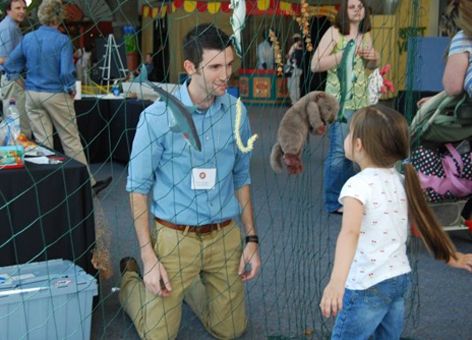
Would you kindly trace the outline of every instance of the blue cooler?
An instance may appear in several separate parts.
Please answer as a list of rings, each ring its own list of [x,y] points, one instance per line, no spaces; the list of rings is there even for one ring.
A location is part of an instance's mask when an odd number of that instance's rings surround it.
[[[14,340],[21,339],[37,340],[54,339],[89,339],[91,330],[92,300],[97,294],[97,283],[95,278],[70,261],[60,259],[5,267],[0,268],[0,339]]]

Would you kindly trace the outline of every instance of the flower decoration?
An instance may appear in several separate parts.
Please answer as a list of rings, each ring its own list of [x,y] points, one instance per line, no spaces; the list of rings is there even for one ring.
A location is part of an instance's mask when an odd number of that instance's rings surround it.
[[[313,49],[313,48],[310,31],[310,25],[309,20],[311,16],[309,12],[309,6],[306,0],[301,0],[301,8],[300,12],[301,12],[300,16],[293,15],[294,20],[298,23],[298,24],[303,35],[307,51],[312,53]]]
[[[279,44],[278,38],[275,33],[271,28],[269,31],[269,38],[272,44],[273,48],[276,66],[277,71],[277,75],[280,76],[283,74],[283,64],[281,51],[280,46],[280,42]]]

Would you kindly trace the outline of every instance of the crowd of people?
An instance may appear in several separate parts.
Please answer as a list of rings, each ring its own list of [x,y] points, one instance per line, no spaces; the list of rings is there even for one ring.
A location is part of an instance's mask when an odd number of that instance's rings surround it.
[[[201,151],[194,150],[168,121],[173,119],[167,101],[157,101],[142,112],[133,142],[126,184],[143,268],[142,272],[136,259],[127,256],[119,262],[122,276],[119,301],[143,339],[175,339],[178,333],[184,301],[190,306],[210,334],[219,339],[238,338],[248,326],[243,283],[256,277],[261,267],[258,238],[253,213],[250,166],[251,153],[240,150],[232,134],[237,110],[241,113],[240,137],[245,144],[252,135],[246,107],[226,92],[235,57],[231,38],[213,24],[200,24],[188,32],[183,41],[184,69],[188,77],[175,94],[185,106],[194,108],[191,116],[202,142]],[[353,81],[351,94],[343,103],[345,120],[338,120],[329,126],[329,149],[324,165],[324,205],[327,212],[342,214],[342,225],[337,242],[333,269],[319,305],[324,316],[336,316],[331,339],[399,339],[403,329],[404,299],[410,283],[411,271],[406,246],[410,225],[415,223],[426,246],[435,258],[453,267],[472,272],[472,255],[458,252],[429,209],[421,190],[416,172],[409,161],[410,141],[407,120],[399,112],[381,105],[369,105],[367,97],[367,70],[377,67],[380,57],[372,42],[370,17],[364,0],[342,0],[335,21],[322,37],[311,59],[311,72],[328,72],[325,92],[342,101],[343,85],[338,75],[347,45],[354,44],[356,53],[350,71]],[[0,38],[5,42],[0,49],[3,100],[23,92],[26,102],[23,115],[29,118],[21,127],[27,134],[29,124],[37,142],[52,148],[52,128],[56,128],[67,155],[87,164],[78,133],[73,102],[75,83],[72,45],[69,38],[57,29],[63,18],[62,0],[44,0],[38,9],[40,27],[22,37],[18,25],[24,18],[25,4],[23,0],[12,0],[8,8],[7,16],[0,24]],[[472,94],[472,38],[470,6],[460,1],[461,29],[452,40],[444,76],[444,87],[449,95]],[[300,98],[299,84],[303,43],[299,34],[295,34],[286,56],[290,63],[290,97],[293,104]],[[274,55],[269,37],[267,33],[258,47],[258,69],[274,69]],[[152,72],[152,54],[146,57],[147,72]],[[399,162],[403,162],[404,176],[394,166]],[[93,187],[101,185],[90,175]],[[27,77],[22,85],[21,78],[24,71]]]
[[[1,90],[4,114],[8,113],[8,104],[11,98],[15,98],[20,116],[21,131],[28,137],[34,136],[36,142],[49,148],[54,149],[53,131],[56,130],[66,155],[86,165],[89,172],[91,185],[96,195],[111,183],[111,177],[97,181],[91,173],[80,138],[77,123],[76,113],[74,107],[74,99],[76,92],[76,71],[73,61],[73,48],[70,38],[59,30],[65,16],[63,0],[43,0],[38,9],[39,28],[27,34],[23,38],[19,25],[24,19],[26,12],[26,2],[22,0],[9,0],[6,6],[7,15],[0,24],[0,64],[2,69]]]

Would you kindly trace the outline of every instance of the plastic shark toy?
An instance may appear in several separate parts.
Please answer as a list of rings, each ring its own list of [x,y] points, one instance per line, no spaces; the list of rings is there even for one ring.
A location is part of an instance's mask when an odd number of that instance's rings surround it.
[[[146,78],[148,77],[145,65],[141,65],[140,70],[140,74],[134,78],[134,81],[146,84],[161,96],[161,101],[167,102],[166,103],[170,109],[171,115],[171,119],[170,130],[175,133],[181,133],[188,144],[198,151],[201,151],[201,143],[191,114],[195,109],[195,107],[187,107],[173,95],[152,83]]]

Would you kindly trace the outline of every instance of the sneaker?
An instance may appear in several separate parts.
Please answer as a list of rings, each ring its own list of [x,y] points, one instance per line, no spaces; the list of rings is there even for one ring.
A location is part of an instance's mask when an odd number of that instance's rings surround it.
[[[135,258],[131,257],[125,257],[120,260],[120,269],[121,275],[125,275],[123,274],[128,271],[132,272],[136,272],[139,276],[140,274],[140,270],[137,262]]]
[[[96,182],[93,186],[92,188],[96,196],[97,195],[100,193],[100,192],[108,187],[112,181],[112,177],[108,177],[108,178]]]

